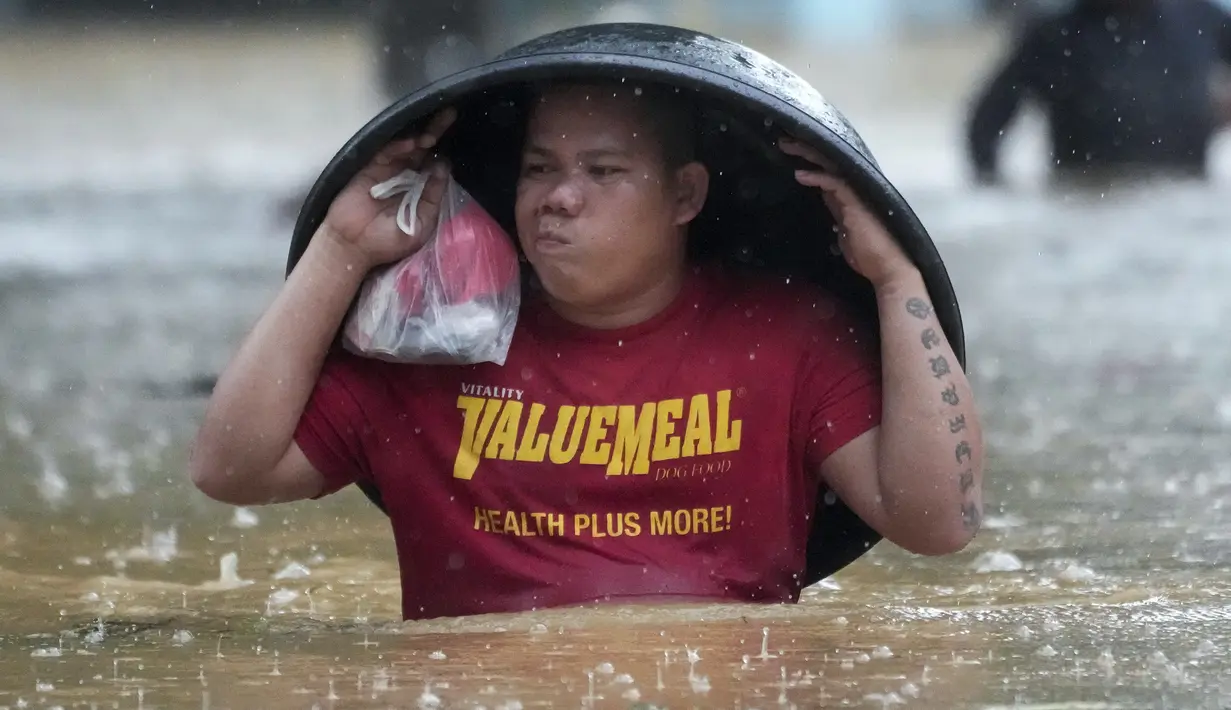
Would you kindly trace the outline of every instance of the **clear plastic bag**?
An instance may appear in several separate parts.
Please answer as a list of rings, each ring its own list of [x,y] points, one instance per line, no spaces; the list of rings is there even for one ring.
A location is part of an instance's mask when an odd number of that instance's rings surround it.
[[[503,366],[511,343],[520,306],[520,269],[517,253],[508,234],[450,175],[433,231],[424,246],[406,259],[374,269],[365,280],[342,331],[343,346],[354,354],[392,362],[426,364],[474,364],[488,361]],[[414,235],[417,208],[428,174],[408,170],[370,190],[374,199],[384,199],[405,192],[398,213],[398,226],[408,234]]]

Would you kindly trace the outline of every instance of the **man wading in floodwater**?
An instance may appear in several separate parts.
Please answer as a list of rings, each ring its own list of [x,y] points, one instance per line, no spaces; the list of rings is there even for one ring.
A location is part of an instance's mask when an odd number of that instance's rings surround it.
[[[1008,126],[1027,100],[1037,102],[1047,116],[1052,179],[1062,184],[1105,184],[1108,180],[1152,176],[1207,177],[1211,143],[1231,118],[1227,81],[1220,75],[1231,67],[1231,16],[1221,4],[1206,0],[1076,0],[1068,10],[1034,22],[991,75],[975,98],[966,126],[968,156],[978,182],[999,183],[999,148]]]
[[[364,359],[330,346],[367,271],[411,254],[422,242],[396,226],[397,200],[375,201],[368,189],[409,167],[420,168],[455,115],[438,114],[422,136],[391,144],[340,193],[282,290],[219,379],[192,454],[192,479],[211,498],[242,506],[322,497],[360,480],[377,486],[391,517],[400,565],[405,619],[517,611],[601,601],[795,602],[800,595],[811,518],[822,481],[884,538],[918,554],[939,555],[962,550],[977,532],[981,520],[983,444],[971,390],[931,308],[920,272],[846,185],[823,171],[814,149],[786,139],[780,149],[819,165],[796,175],[799,183],[820,190],[845,231],[841,243],[850,265],[875,286],[881,326],[879,341],[827,294],[803,283],[687,260],[688,225],[706,200],[710,175],[690,148],[696,132],[691,113],[673,93],[616,84],[544,84],[536,98],[525,140],[515,206],[517,237],[537,278],[528,285],[505,366],[416,366]],[[434,176],[419,207],[419,225],[434,225],[446,167],[433,161]]]

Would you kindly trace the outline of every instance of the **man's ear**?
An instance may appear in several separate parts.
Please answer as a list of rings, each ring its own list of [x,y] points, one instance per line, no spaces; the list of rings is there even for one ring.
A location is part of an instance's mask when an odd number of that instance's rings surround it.
[[[693,161],[676,170],[675,178],[676,194],[676,209],[675,222],[676,226],[682,226],[692,221],[700,213],[704,206],[708,195],[709,185],[709,171],[702,163]]]

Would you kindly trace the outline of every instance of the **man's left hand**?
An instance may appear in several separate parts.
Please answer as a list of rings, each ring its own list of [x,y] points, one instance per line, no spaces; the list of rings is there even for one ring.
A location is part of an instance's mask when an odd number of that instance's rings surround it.
[[[817,170],[797,170],[795,177],[800,184],[820,189],[825,203],[834,216],[839,228],[839,245],[849,265],[878,288],[905,277],[918,274],[917,268],[881,222],[867,207],[847,183],[834,175],[832,165],[814,148],[792,138],[780,138],[779,148],[785,153],[805,159],[817,166]]]

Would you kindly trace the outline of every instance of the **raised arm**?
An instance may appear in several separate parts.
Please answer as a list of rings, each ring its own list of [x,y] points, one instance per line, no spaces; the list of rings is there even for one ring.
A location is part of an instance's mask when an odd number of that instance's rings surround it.
[[[983,446],[981,425],[969,383],[935,317],[919,272],[904,271],[898,278],[877,284],[876,293],[879,307],[883,401],[881,425],[834,453],[821,468],[822,477],[851,508],[890,541],[918,554],[947,554],[963,549],[980,529],[982,518]]]
[[[844,182],[820,169],[796,173],[800,183],[819,188],[843,229],[840,244],[850,265],[873,284],[879,306],[882,397],[881,424],[830,454],[821,464],[821,477],[854,512],[891,542],[917,554],[948,554],[966,547],[981,525],[984,448],[980,421],[968,381],[936,318],[919,271],[883,227]],[[821,163],[815,150],[794,142],[784,142],[783,151]]]
[[[390,144],[337,196],[323,224],[270,307],[264,313],[219,378],[192,451],[189,468],[194,485],[211,498],[236,505],[266,504],[314,497],[322,491],[325,481],[294,442],[295,432],[318,379],[329,348],[364,277],[373,266],[402,259],[419,247],[427,230],[417,229],[415,238],[403,233],[396,224],[396,204],[377,201],[370,196],[369,188],[408,167],[418,168],[454,117],[449,110],[437,117],[421,137]],[[420,199],[418,218],[421,224],[433,224],[446,183],[444,169],[439,168]]]

